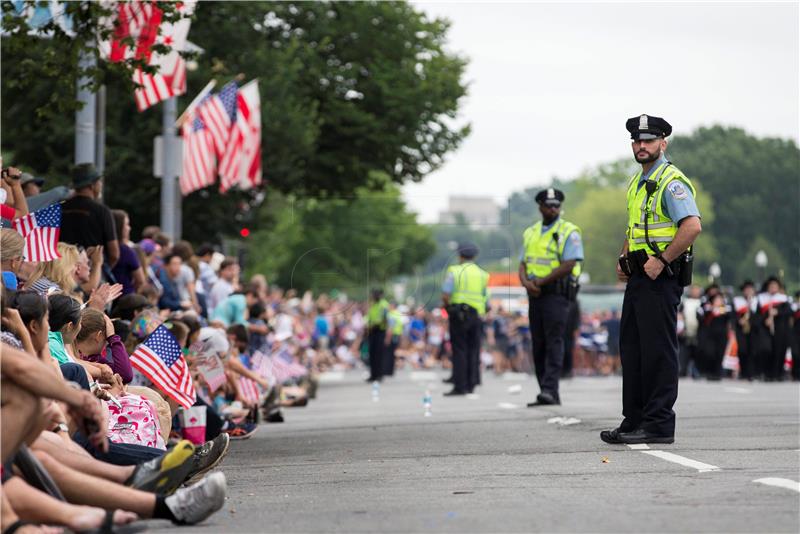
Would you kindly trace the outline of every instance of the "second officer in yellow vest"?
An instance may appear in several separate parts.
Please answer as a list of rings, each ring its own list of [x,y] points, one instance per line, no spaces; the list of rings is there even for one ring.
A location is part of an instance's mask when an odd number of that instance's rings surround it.
[[[581,262],[583,258],[583,247],[580,229],[574,224],[560,217],[561,205],[565,197],[562,191],[552,188],[538,192],[536,199],[543,220],[525,230],[519,268],[520,281],[527,291],[529,299],[529,316],[534,364],[540,392],[535,401],[527,406],[560,404],[559,383],[564,357],[564,338],[567,318],[570,302],[576,298]]]
[[[473,262],[478,253],[477,247],[471,244],[461,244],[458,250],[460,258],[460,263],[449,267],[443,285],[443,301],[448,313],[452,351],[453,375],[453,389],[444,396],[454,396],[472,393],[475,387],[480,384],[480,357],[482,317],[485,313],[489,296],[487,287],[489,274]]]

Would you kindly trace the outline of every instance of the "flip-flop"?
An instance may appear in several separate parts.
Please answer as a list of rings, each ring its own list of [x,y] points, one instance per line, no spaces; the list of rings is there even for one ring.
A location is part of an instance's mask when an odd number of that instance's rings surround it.
[[[100,527],[86,530],[76,531],[76,534],[133,534],[144,531],[148,528],[145,525],[132,523],[123,525],[114,525],[114,514],[117,510],[107,510],[104,520]]]
[[[12,534],[21,528],[25,526],[32,525],[39,525],[30,521],[22,520],[18,520],[9,525],[6,529],[2,531],[2,534]]]

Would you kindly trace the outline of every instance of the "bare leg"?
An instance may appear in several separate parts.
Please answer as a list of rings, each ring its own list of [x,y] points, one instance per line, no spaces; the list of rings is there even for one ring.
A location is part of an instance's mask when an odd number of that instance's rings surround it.
[[[64,525],[75,531],[97,528],[102,525],[106,514],[104,509],[87,506],[78,506],[60,501],[32,487],[19,477],[12,477],[3,486],[12,508],[16,511],[19,518],[29,521]],[[115,524],[123,524],[128,523],[136,519],[136,515],[129,512],[117,511],[114,520]]]
[[[2,380],[0,384],[1,398],[1,405],[0,412],[2,416],[2,436],[0,446],[2,450],[2,462],[5,463],[12,455],[16,453],[21,445],[28,440],[36,429],[39,422],[37,416],[41,407],[40,402],[36,397],[9,380]]]
[[[89,455],[77,454],[64,448],[63,441],[52,433],[44,432],[34,443],[32,447],[34,452],[45,452],[60,463],[82,473],[122,484],[130,477],[136,466],[118,466],[97,460]]]
[[[13,524],[19,520],[19,518],[13,509],[5,494],[0,492],[2,496],[2,511],[0,511],[0,527],[4,533]],[[15,531],[20,534],[61,534],[62,528],[29,524],[19,528]]]
[[[69,501],[81,504],[85,504],[107,509],[120,509],[134,512],[142,517],[152,517],[157,499],[155,494],[129,488],[110,481],[92,476],[63,465],[58,461],[46,453],[40,451],[35,454]]]

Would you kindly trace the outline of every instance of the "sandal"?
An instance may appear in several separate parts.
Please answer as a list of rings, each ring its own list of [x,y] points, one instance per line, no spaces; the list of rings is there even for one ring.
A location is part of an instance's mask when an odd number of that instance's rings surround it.
[[[114,525],[114,514],[117,510],[107,510],[104,520],[100,527],[92,529],[77,531],[76,534],[133,534],[144,531],[148,528],[145,525],[132,523],[123,525]]]

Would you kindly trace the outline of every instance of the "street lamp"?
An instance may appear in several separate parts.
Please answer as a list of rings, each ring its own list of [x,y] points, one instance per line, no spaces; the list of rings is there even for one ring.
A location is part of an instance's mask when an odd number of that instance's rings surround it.
[[[768,264],[768,258],[766,252],[763,250],[759,250],[755,256],[755,262],[760,271],[760,278],[762,282],[765,278],[765,270]]]
[[[718,279],[721,277],[721,268],[718,263],[714,262],[709,267],[709,279],[710,283],[714,283]]]

